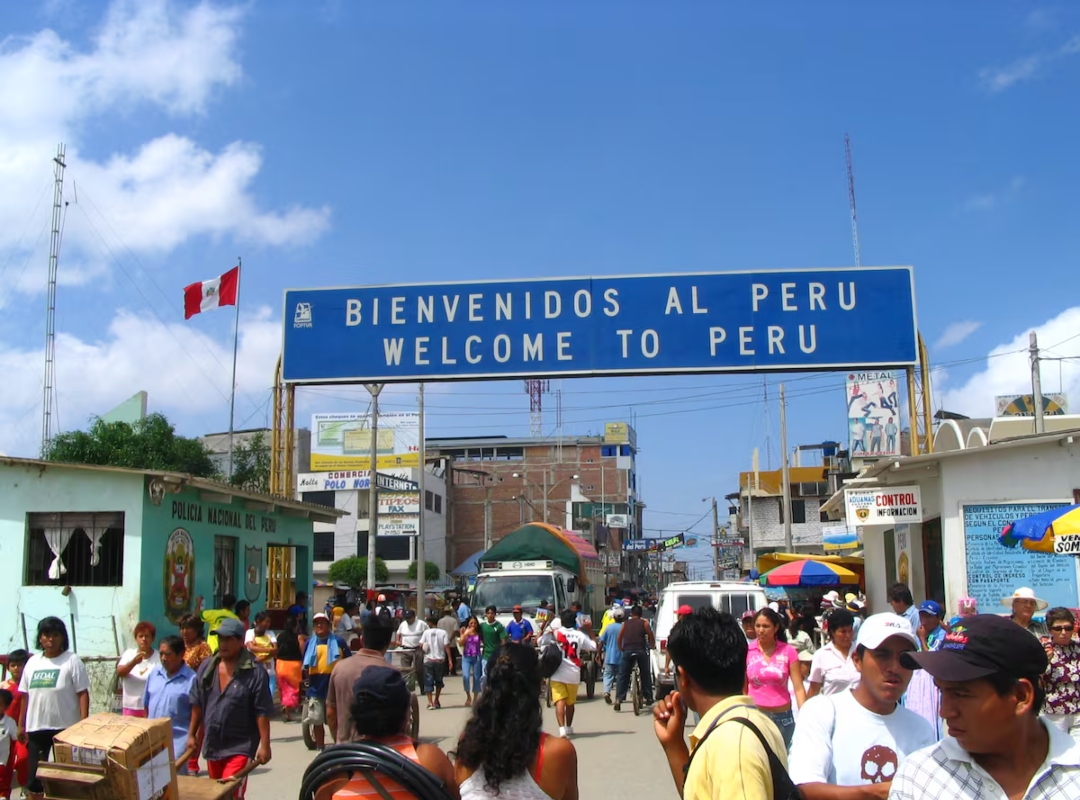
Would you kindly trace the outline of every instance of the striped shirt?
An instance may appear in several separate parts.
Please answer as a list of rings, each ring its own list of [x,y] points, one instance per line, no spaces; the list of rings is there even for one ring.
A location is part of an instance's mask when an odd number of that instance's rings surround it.
[[[921,800],[928,797],[937,800],[1008,800],[1006,793],[991,775],[978,764],[966,750],[952,737],[946,737],[936,745],[913,754],[901,765],[891,785],[889,800]],[[1046,758],[1037,771],[1023,796],[1023,800],[1074,800],[1080,797],[1080,746],[1068,734],[1042,722],[1049,735],[1049,748]]]

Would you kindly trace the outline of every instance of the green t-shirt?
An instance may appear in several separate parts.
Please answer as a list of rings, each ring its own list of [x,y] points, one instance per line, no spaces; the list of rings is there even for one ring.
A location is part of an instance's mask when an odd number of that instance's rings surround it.
[[[480,624],[482,643],[482,658],[487,659],[497,650],[502,640],[508,636],[505,628],[501,622],[489,623],[483,620]]]

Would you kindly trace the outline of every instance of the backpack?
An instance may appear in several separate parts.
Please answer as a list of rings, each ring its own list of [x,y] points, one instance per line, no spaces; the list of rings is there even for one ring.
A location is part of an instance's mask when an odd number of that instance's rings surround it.
[[[550,679],[558,669],[563,660],[563,653],[561,648],[557,642],[553,640],[539,648],[539,665],[541,676],[546,679]]]
[[[773,784],[773,800],[801,800],[802,796],[798,788],[793,782],[784,766],[778,757],[769,746],[763,735],[756,725],[748,719],[740,717],[733,717],[728,721],[740,723],[751,730],[759,740],[767,755],[769,763],[770,774]],[[690,765],[694,757],[710,734],[715,730],[721,720],[717,720],[698,742],[684,768],[684,776],[688,774]]]
[[[380,607],[377,616],[378,621],[383,625],[388,626],[392,626],[393,617],[389,607],[385,606]]]

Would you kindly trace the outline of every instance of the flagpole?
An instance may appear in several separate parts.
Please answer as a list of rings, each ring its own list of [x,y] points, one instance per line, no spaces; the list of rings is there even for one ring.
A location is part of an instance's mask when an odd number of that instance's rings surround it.
[[[228,471],[227,478],[231,481],[233,474],[234,440],[234,418],[236,383],[236,370],[238,346],[238,334],[240,307],[240,287],[242,268],[242,259],[238,256],[237,271],[237,282],[236,307],[234,330],[234,343],[232,365],[228,438]]]

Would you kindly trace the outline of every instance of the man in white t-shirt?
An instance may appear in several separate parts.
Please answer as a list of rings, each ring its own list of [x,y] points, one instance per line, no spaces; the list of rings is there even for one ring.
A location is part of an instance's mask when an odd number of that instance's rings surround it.
[[[788,761],[788,772],[801,791],[804,800],[857,800],[861,798],[886,798],[891,782],[899,767],[909,755],[936,742],[936,733],[926,720],[898,704],[911,679],[912,671],[900,664],[901,655],[917,650],[917,641],[906,619],[893,613],[871,615],[861,626],[853,660],[862,677],[855,688],[837,694],[811,698],[800,708]]]
[[[424,655],[424,690],[427,696],[429,709],[436,709],[441,708],[440,697],[443,686],[447,660],[450,654],[450,641],[448,633],[436,625],[431,625],[421,634],[420,645]]]
[[[407,609],[403,620],[398,627],[396,638],[397,647],[403,650],[401,657],[401,667],[406,671],[411,669],[415,670],[418,689],[422,691],[424,682],[423,663],[422,655],[419,651],[421,636],[428,629],[428,625],[422,620],[416,619],[416,612],[411,609]]]
[[[541,647],[552,641],[556,642],[562,651],[563,656],[561,664],[550,679],[552,696],[555,706],[560,738],[566,738],[573,734],[573,723],[577,693],[581,679],[580,675],[581,663],[579,653],[597,649],[596,643],[586,634],[573,628],[576,622],[576,612],[568,608],[561,615],[542,636],[539,642]]]

